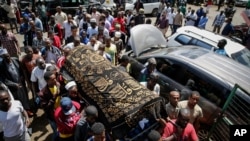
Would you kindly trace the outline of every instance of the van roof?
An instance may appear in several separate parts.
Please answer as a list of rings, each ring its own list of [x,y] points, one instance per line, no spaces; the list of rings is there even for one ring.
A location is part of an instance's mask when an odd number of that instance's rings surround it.
[[[210,42],[215,44],[214,45],[216,48],[217,46],[218,41],[222,39],[226,39],[227,41],[227,45],[225,46],[225,50],[230,57],[231,57],[231,54],[233,54],[244,49],[245,47],[242,45],[226,37],[215,33],[207,30],[198,28],[194,26],[184,26],[182,27],[177,29],[177,32],[180,33],[188,33],[188,35],[193,35],[197,37],[198,36],[199,36],[204,39],[206,39]]]
[[[198,66],[207,71],[215,75],[224,80],[225,80],[232,85],[235,85],[236,83],[244,89],[250,94],[250,68],[247,67],[241,64],[236,62],[231,59],[226,57],[204,49],[200,50],[202,49],[198,47],[194,48],[196,47],[192,48],[188,48],[181,50],[175,51],[168,54],[171,56],[177,56],[174,58],[177,58],[186,62],[189,64],[192,64]]]

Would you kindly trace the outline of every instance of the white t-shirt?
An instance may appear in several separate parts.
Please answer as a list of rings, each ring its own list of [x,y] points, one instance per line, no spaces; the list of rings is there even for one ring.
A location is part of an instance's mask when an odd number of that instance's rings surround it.
[[[67,15],[63,12],[62,11],[59,15],[58,11],[55,15],[55,19],[57,23],[58,23],[62,26],[64,21],[68,20],[67,19]]]
[[[67,48],[74,49],[75,47],[73,42],[69,43],[63,47],[63,49]],[[80,45],[84,45],[86,44],[80,43]]]
[[[0,122],[1,122],[3,126],[4,136],[7,137],[11,137],[15,136],[20,135],[26,130],[26,127],[24,122],[22,113],[24,110],[22,104],[21,105],[20,101],[15,100],[10,102],[12,102],[10,109],[6,112],[2,111],[0,111]]]
[[[16,12],[15,5],[13,4],[9,4],[11,5],[4,4],[3,7],[4,10],[8,12],[7,16],[10,18],[16,18]]]
[[[189,13],[191,14],[188,14],[186,18],[189,18],[189,20],[186,20],[186,22],[185,26],[194,26],[196,19],[197,21],[197,16],[194,12],[194,14]]]
[[[157,84],[154,86],[154,90],[152,91],[156,92],[157,95],[160,95],[160,86],[161,85]],[[140,82],[140,84],[146,87],[147,87],[147,82]]]
[[[63,23],[63,27],[65,31],[65,37],[64,38],[66,39],[72,35],[71,28],[72,25],[78,26],[77,25],[75,21],[73,21],[73,24],[68,22],[69,21],[64,21]]]
[[[33,69],[31,75],[31,79],[30,77],[31,82],[36,82],[38,81],[39,90],[43,89],[46,85],[47,84],[44,78],[44,73],[46,72],[46,68],[49,66],[51,66],[51,64],[46,64],[46,66],[44,70],[41,69],[37,66]]]

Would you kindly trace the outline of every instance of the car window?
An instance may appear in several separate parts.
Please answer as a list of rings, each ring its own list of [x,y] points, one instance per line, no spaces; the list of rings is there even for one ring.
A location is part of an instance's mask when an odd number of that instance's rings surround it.
[[[213,46],[211,46],[211,45],[197,39],[192,39],[192,41],[188,44],[190,45],[194,45],[199,46],[206,49],[211,50],[212,50]]]
[[[245,49],[242,50],[233,54],[231,54],[231,57],[235,60],[241,63],[242,64],[246,65],[246,66],[250,67],[250,51],[249,50],[245,48]]]
[[[191,68],[187,68],[185,69],[181,69],[183,70],[182,72],[185,77],[182,77],[178,79],[173,78],[175,79],[175,80],[183,85],[188,88],[192,90],[198,91],[203,97],[207,99],[211,102],[218,106],[222,107],[225,102],[229,92],[223,88],[220,84],[216,83],[216,81],[212,79],[207,78],[207,76],[206,74],[202,74],[198,71]]]
[[[190,44],[189,43],[192,39],[192,37],[185,35],[182,34],[178,36],[174,39],[181,44],[186,45]]]

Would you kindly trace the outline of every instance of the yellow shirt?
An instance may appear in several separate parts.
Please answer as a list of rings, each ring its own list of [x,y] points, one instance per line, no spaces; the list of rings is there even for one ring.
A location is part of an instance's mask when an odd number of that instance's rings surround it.
[[[116,63],[116,57],[117,49],[115,45],[111,43],[110,47],[105,47],[105,52],[109,54],[111,56],[112,60],[112,64],[115,65]]]
[[[57,96],[55,101],[54,106],[55,109],[60,106],[60,102],[61,98],[60,96]],[[49,88],[50,92],[54,95],[56,95],[58,91],[58,89],[56,85],[52,88]]]

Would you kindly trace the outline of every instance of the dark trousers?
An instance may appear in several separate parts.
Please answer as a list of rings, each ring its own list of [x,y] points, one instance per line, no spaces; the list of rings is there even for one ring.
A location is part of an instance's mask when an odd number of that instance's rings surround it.
[[[9,22],[12,33],[13,33],[13,29],[14,27],[12,26],[15,26],[17,34],[18,32],[17,19],[15,18],[9,18]]]
[[[174,34],[179,27],[181,27],[181,25],[173,25],[173,30],[172,34]]]

